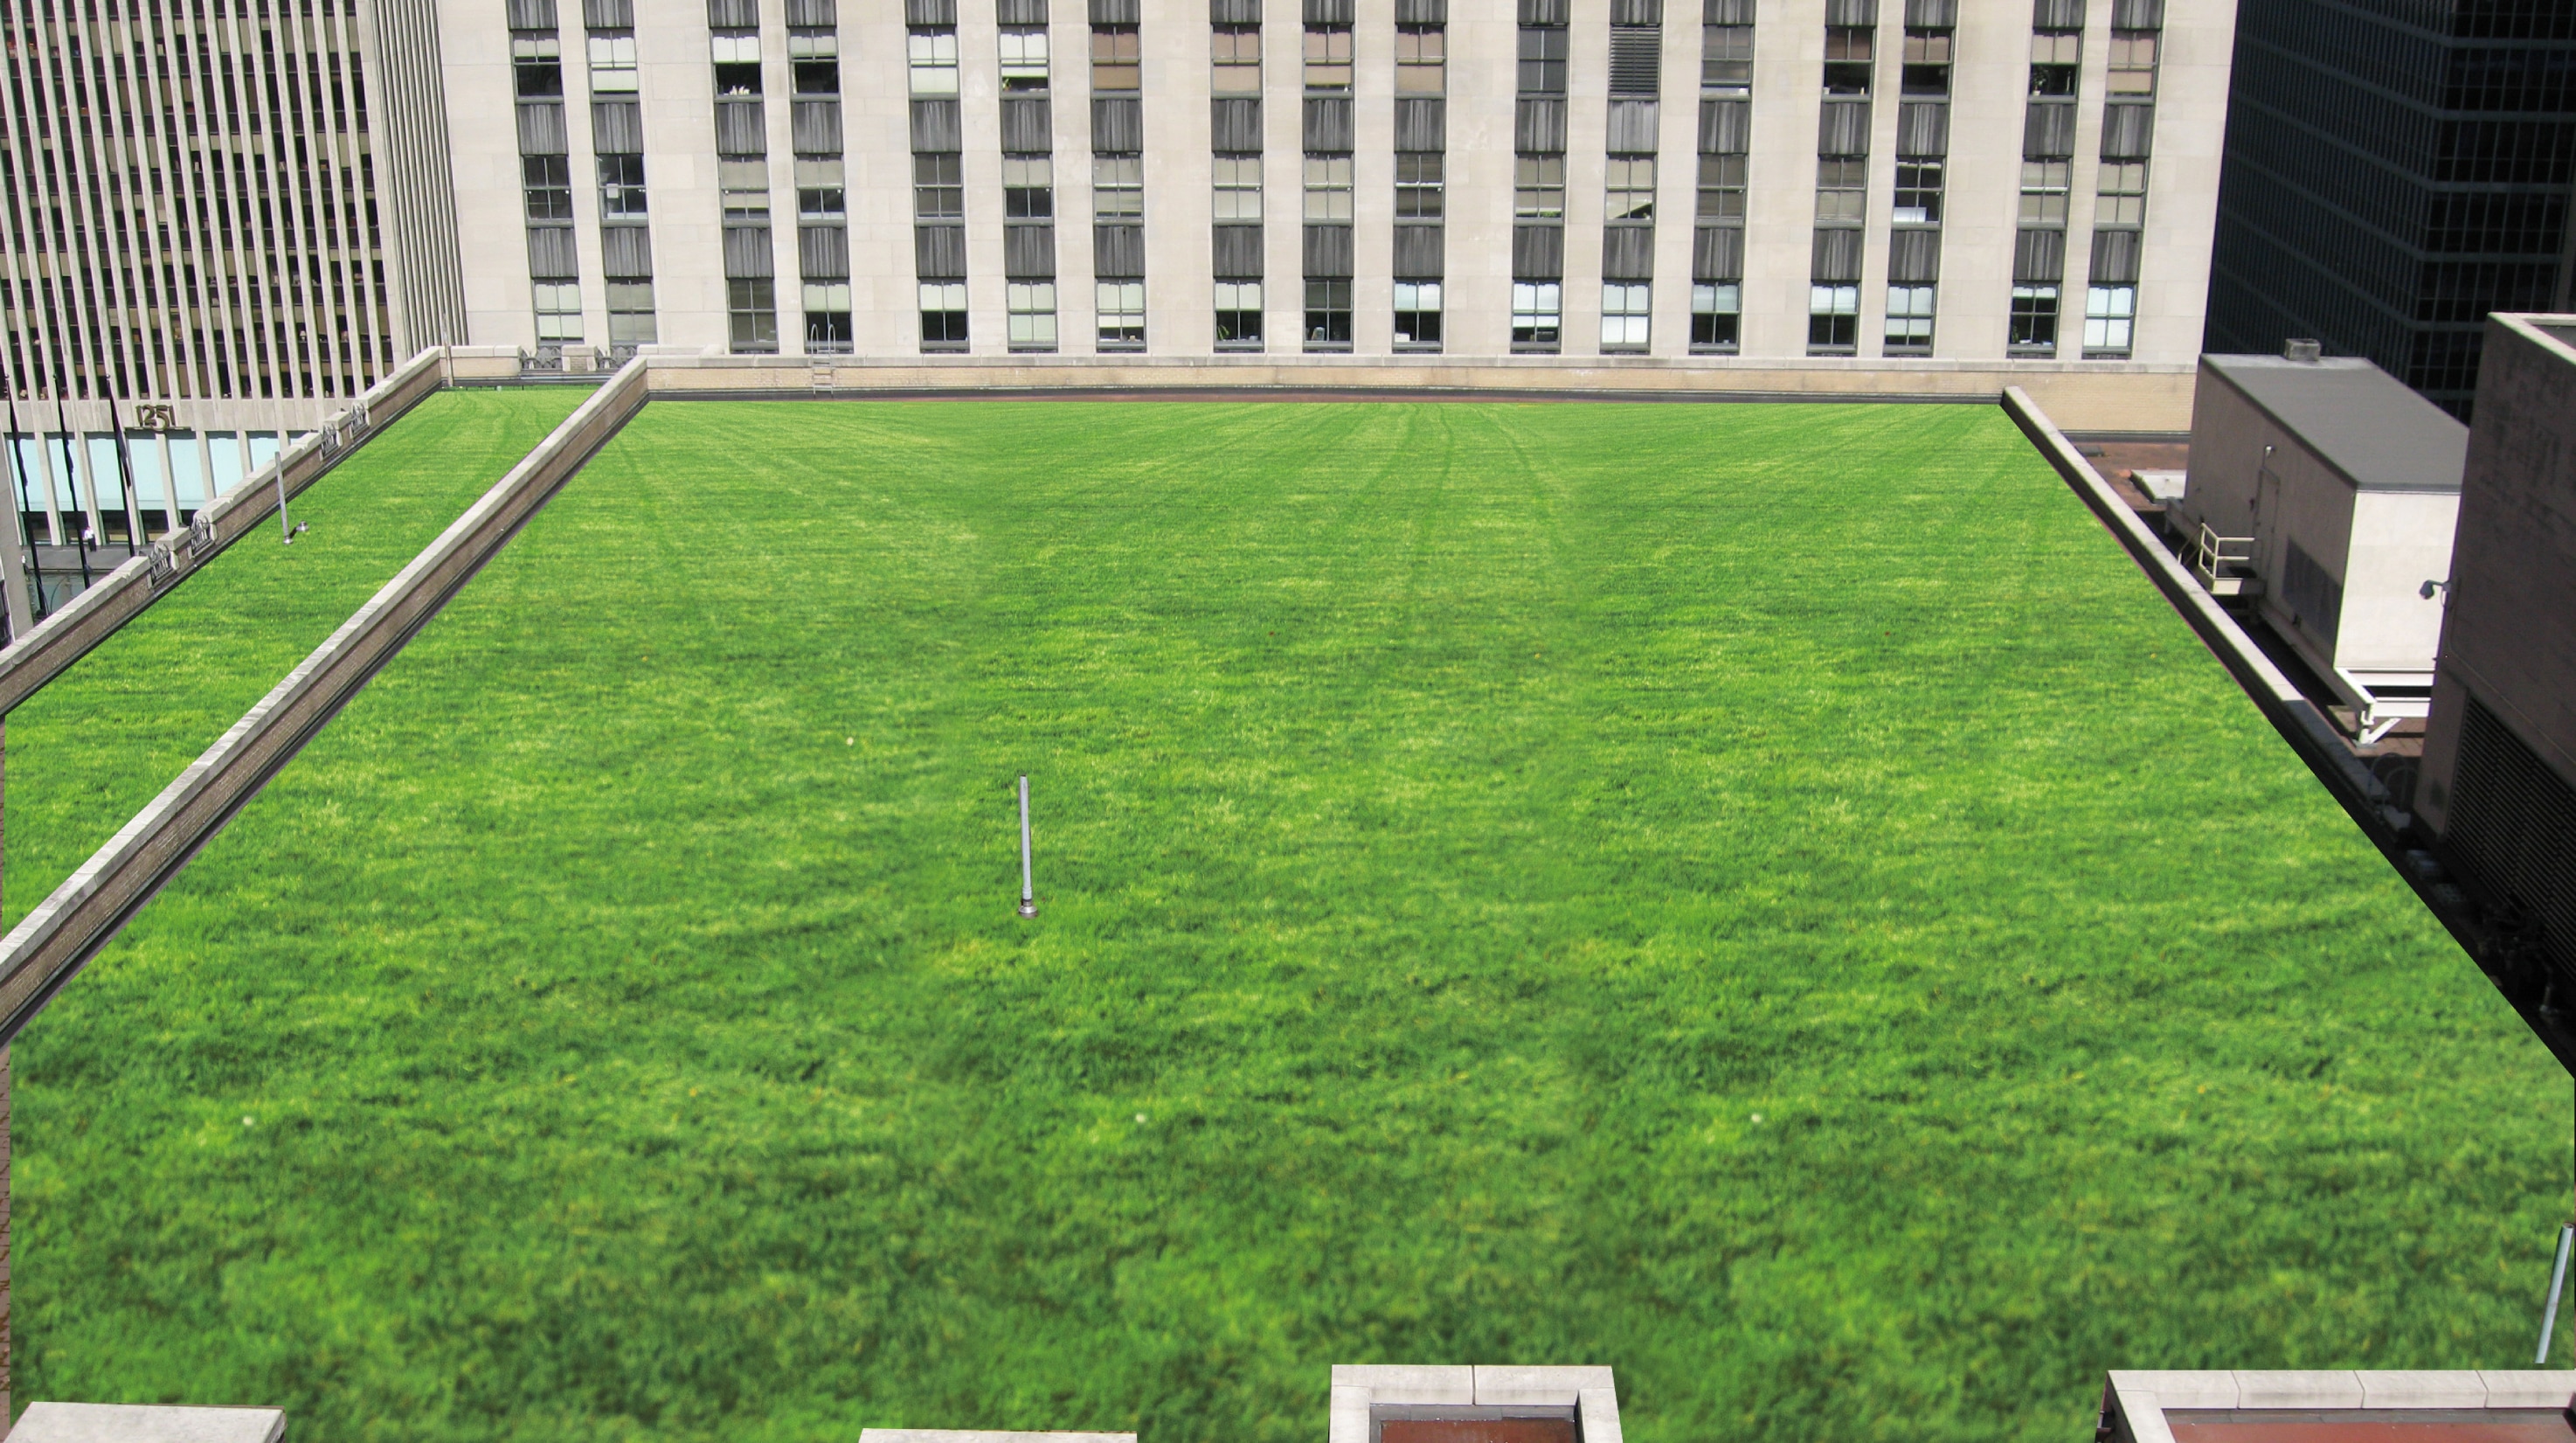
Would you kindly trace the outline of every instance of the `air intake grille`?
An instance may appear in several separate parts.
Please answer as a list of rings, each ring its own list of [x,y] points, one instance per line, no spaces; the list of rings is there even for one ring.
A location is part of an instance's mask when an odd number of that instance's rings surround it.
[[[1611,30],[1610,94],[1619,97],[1656,97],[1659,92],[1661,27],[1621,26]]]
[[[2462,727],[2446,843],[2452,861],[2483,903],[2513,907],[2538,928],[2538,948],[2564,974],[2576,977],[2576,791],[2474,698],[2469,699]]]

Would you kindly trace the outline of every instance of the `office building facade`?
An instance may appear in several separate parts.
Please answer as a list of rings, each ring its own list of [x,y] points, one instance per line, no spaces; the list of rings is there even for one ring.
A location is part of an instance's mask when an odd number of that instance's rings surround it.
[[[211,478],[238,470],[249,430],[309,427],[422,343],[515,346],[536,366],[609,363],[644,346],[823,355],[1620,357],[1872,365],[2189,363],[2200,341],[2234,0],[834,0],[36,0],[11,12],[6,254],[11,383],[29,406],[71,402],[70,430],[96,432],[107,400],[168,404],[200,455],[166,463]],[[241,458],[218,457],[203,433],[234,436]]]
[[[615,0],[473,0],[441,6],[441,38],[470,331],[477,342],[619,350],[646,344],[832,354],[1526,354],[2188,361],[2197,351],[2233,11],[2214,0],[2066,0],[1963,8],[1954,0],[1463,0]]]
[[[2358,5],[2318,0],[2242,0],[2206,346],[2209,351],[2277,354],[2289,337],[2319,338],[2331,354],[2365,357],[2463,418],[2473,403],[2485,316],[2492,312],[2566,311],[2576,271],[2570,202],[2576,202],[2576,7],[2552,0],[2426,0]]]

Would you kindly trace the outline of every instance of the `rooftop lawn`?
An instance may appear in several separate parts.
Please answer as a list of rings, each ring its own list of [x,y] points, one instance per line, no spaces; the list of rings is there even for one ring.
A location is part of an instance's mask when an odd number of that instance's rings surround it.
[[[435,392],[289,504],[292,517],[310,527],[291,547],[280,545],[273,515],[6,716],[5,921],[14,926],[590,394],[588,389]]]
[[[1334,1362],[1610,1363],[1632,1441],[2084,1438],[2105,1367],[2524,1367],[2566,1179],[2565,1078],[2067,489],[1997,411],[1956,407],[663,403],[630,425],[24,1035],[16,1053],[18,1397],[283,1404],[303,1439],[853,1439],[862,1425],[1141,1429],[1148,1442],[1313,1443]],[[1012,783],[1034,774],[1041,916],[1019,920]],[[489,473],[511,443],[465,426],[453,438]]]

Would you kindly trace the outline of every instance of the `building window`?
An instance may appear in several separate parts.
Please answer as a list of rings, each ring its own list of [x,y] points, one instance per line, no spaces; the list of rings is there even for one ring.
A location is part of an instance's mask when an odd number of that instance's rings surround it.
[[[769,177],[765,158],[721,157],[717,163],[723,217],[729,222],[767,223],[770,211]]]
[[[1352,85],[1353,61],[1353,34],[1348,25],[1307,25],[1304,31],[1304,87],[1309,93],[1348,94]]]
[[[1515,349],[1552,350],[1561,343],[1561,283],[1552,281],[1515,281],[1512,290],[1512,343]]]
[[[1897,224],[1931,225],[1941,223],[1944,180],[1944,162],[1937,160],[1899,160],[1897,164],[1892,219]]]
[[[1905,33],[1900,92],[1907,97],[1947,97],[1950,93],[1953,38],[1949,29],[1909,28]]]
[[[1644,350],[1648,344],[1651,309],[1651,286],[1645,283],[1605,282],[1602,295],[1601,342],[1603,350]]]
[[[850,341],[851,288],[846,281],[809,281],[802,286],[802,294],[807,323],[807,345],[809,350],[821,345],[828,348],[836,344],[845,351]]]
[[[1437,349],[1442,341],[1441,319],[1442,315],[1441,283],[1437,281],[1400,281],[1394,283],[1394,342],[1400,348]]]
[[[806,282],[802,288],[806,322],[805,349],[809,354],[846,354],[852,349],[851,289],[847,282]],[[925,295],[938,287],[923,286]]]
[[[1002,87],[1006,93],[1038,93],[1048,90],[1050,79],[1049,33],[1046,29],[1010,27],[999,31],[999,59]]]
[[[788,42],[794,95],[810,97],[838,96],[840,90],[837,33],[829,30],[791,29]]]
[[[2072,97],[2077,93],[2080,68],[2081,34],[2075,31],[2034,33],[2032,40],[2030,94],[2035,97]]]
[[[1098,281],[1096,291],[1097,336],[1100,347],[1116,349],[1138,349],[1145,343],[1145,306],[1144,285],[1142,280]]]
[[[1216,343],[1220,349],[1259,350],[1263,340],[1263,313],[1262,284],[1257,281],[1218,281],[1214,283]]]
[[[1694,284],[1692,292],[1692,350],[1702,352],[1732,352],[1739,346],[1741,307],[1741,285],[1734,282]]]
[[[1742,220],[1745,216],[1746,173],[1747,157],[1740,155],[1700,155],[1698,159],[1697,218],[1701,220]]]
[[[1568,32],[1565,26],[1543,25],[1524,25],[1519,28],[1518,57],[1518,90],[1522,95],[1563,95],[1566,87]]]
[[[925,220],[963,219],[962,157],[955,154],[916,154],[913,158],[917,218]]]
[[[744,353],[775,353],[778,343],[773,280],[766,278],[734,279],[727,282],[731,350]]]
[[[1214,219],[1220,222],[1256,222],[1262,220],[1262,157],[1258,155],[1218,155],[1213,157]]]
[[[1399,25],[1396,37],[1396,88],[1399,95],[1441,95],[1445,89],[1445,29],[1439,26]]]
[[[2022,224],[2062,226],[2067,220],[2070,163],[2061,160],[2023,162],[2019,216]]]
[[[654,343],[657,339],[653,283],[649,280],[613,281],[606,285],[610,344],[614,346],[628,346]]]
[[[1008,345],[1012,351],[1055,351],[1058,339],[1056,289],[1052,282],[1011,282],[1006,285]]]
[[[590,87],[593,95],[634,94],[637,90],[636,41],[631,33],[593,34],[588,37],[587,45],[590,70]]]
[[[1893,284],[1888,289],[1884,347],[1888,353],[1929,351],[1931,347],[1936,288],[1931,285]]]
[[[1131,25],[1099,25],[1093,27],[1091,36],[1092,88],[1094,92],[1135,92],[1141,88],[1141,43],[1138,29]]]
[[[2059,287],[2051,285],[2016,285],[2012,291],[2007,344],[2014,349],[2054,351],[2056,347],[2059,309]]]
[[[1811,284],[1809,351],[1844,354],[1856,348],[1858,301],[1858,285]]]
[[[915,28],[908,33],[907,46],[911,96],[920,97],[948,97],[958,95],[958,43],[955,30],[946,28]]]
[[[1520,155],[1515,160],[1515,217],[1521,219],[1561,220],[1564,212],[1565,164],[1563,156]]]
[[[1350,347],[1352,335],[1352,283],[1347,279],[1309,279],[1305,283],[1305,344],[1307,350],[1345,350]]]
[[[527,219],[534,221],[567,221],[573,219],[568,157],[561,155],[524,157],[522,162]]]
[[[1261,29],[1256,26],[1218,26],[1213,29],[1211,38],[1212,90],[1218,96],[1258,95],[1261,90]]]
[[[760,39],[756,31],[723,31],[712,34],[710,44],[713,63],[715,92],[719,99],[755,98],[763,93]]]
[[[583,338],[582,303],[578,284],[571,282],[541,282],[534,284],[534,298],[537,340],[542,345],[550,346],[580,342]]]
[[[607,218],[626,217],[641,218],[648,214],[644,170],[644,157],[640,155],[600,155],[596,161],[601,191],[602,216]]]
[[[1749,94],[1752,69],[1754,29],[1751,25],[1705,25],[1703,29],[1702,90],[1709,95],[1736,96]]]
[[[918,287],[922,345],[926,348],[963,346],[969,340],[966,286],[962,281],[921,282]],[[846,297],[847,286],[825,288],[808,284],[809,348],[810,348],[814,292],[820,289],[836,289]]]
[[[837,157],[827,159],[799,158],[793,163],[797,189],[799,219],[805,221],[841,220],[846,218],[845,162]],[[962,186],[956,193],[962,197]]]
[[[1095,217],[1101,219],[1132,219],[1143,215],[1143,192],[1141,156],[1130,154],[1095,155],[1092,162]]]
[[[2136,287],[2128,285],[2095,285],[2088,288],[2083,343],[2087,357],[2126,357],[2131,351],[2136,299]]]
[[[2110,95],[2147,96],[2154,94],[2159,36],[2154,32],[2124,32],[2114,32],[2110,41],[2107,86]]]
[[[1818,164],[1816,223],[1824,225],[1858,225],[1865,219],[1866,157],[1820,157]]]
[[[513,34],[511,43],[515,94],[520,99],[553,99],[562,96],[562,82],[559,38],[553,33],[518,32]]]
[[[1399,152],[1396,156],[1396,215],[1399,220],[1440,220],[1444,211],[1445,155],[1440,152]]]
[[[2095,222],[2097,227],[2137,227],[2143,225],[2147,178],[2146,162],[2106,162],[2101,165],[2097,175],[2097,208]]]
[[[1304,156],[1304,220],[1311,222],[1350,222],[1354,217],[1353,202],[1352,157],[1345,155],[1311,155]]]
[[[1002,165],[1006,220],[1052,219],[1052,157],[1045,155],[1004,155]]]
[[[1827,26],[1823,87],[1827,98],[1868,98],[1872,86],[1874,30],[1859,26]]]
[[[1607,159],[1605,217],[1609,222],[1649,221],[1653,218],[1656,183],[1656,157],[1649,156],[1612,156]]]

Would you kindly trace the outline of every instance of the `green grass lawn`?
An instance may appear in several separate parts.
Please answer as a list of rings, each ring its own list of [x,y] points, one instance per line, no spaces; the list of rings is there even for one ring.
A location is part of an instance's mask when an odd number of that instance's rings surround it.
[[[2566,1167],[2566,1079],[2093,520],[1997,411],[1946,407],[659,403],[621,434],[23,1036],[16,1056],[18,1397],[283,1404],[300,1439],[851,1439],[862,1425],[1142,1429],[1148,1442],[1313,1443],[1332,1362],[1609,1363],[1634,1441],[2083,1438],[2107,1367],[2526,1367]],[[1015,918],[1014,773],[1035,775],[1041,917]]]
[[[291,515],[310,529],[291,547],[281,545],[273,515],[7,716],[5,921],[22,919],[569,413],[589,391],[560,389],[435,393],[289,504]]]

